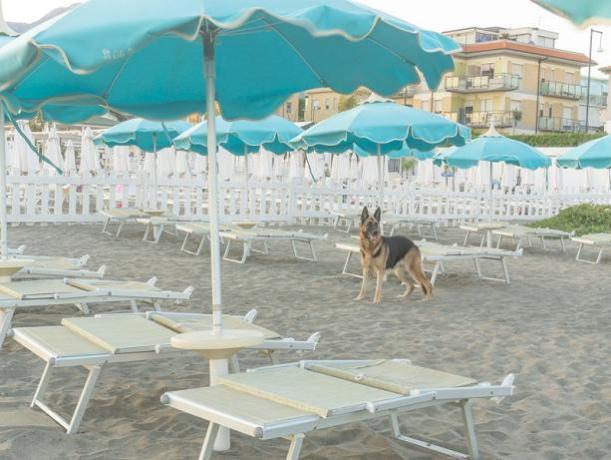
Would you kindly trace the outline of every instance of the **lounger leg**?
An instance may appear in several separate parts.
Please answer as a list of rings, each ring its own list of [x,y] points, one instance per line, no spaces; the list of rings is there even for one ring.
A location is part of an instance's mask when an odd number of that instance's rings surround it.
[[[86,303],[78,303],[74,305],[83,313],[83,314],[88,315],[90,314],[90,310],[88,304]]]
[[[560,239],[560,243],[562,252],[565,252],[566,250],[564,239],[561,235]]]
[[[121,232],[125,222],[121,221],[118,226],[115,236],[115,238],[118,238]]]
[[[496,247],[498,250],[501,246],[503,238],[503,235],[499,235],[498,238]]]
[[[36,401],[40,400],[41,401],[46,391],[47,386],[50,379],[51,371],[52,373],[52,368],[51,363],[47,362],[41,378],[38,385],[30,405],[32,408],[36,406]]]
[[[292,436],[291,438],[291,442],[288,453],[286,459],[289,460],[298,460],[305,435],[303,433],[299,433]]]
[[[110,218],[107,218],[105,221],[102,231],[103,234],[108,234],[107,230],[110,222]]]
[[[237,355],[237,354],[230,357],[229,362],[230,373],[238,373],[240,372],[240,368],[239,359]]]
[[[317,261],[317,259],[312,242],[313,241],[301,241],[291,240],[292,249],[293,251],[294,257],[298,259],[310,261],[315,262]],[[299,255],[297,250],[296,243],[300,242],[309,247],[310,252],[311,256],[303,256]]]
[[[584,245],[582,242],[579,246],[578,251],[576,256],[576,260],[582,262],[592,264],[598,264],[602,258],[603,250],[603,248],[600,249],[597,257],[595,261],[590,260],[586,259],[581,256],[583,251]]]
[[[465,400],[460,403],[463,419],[465,426],[470,457],[473,460],[479,460],[480,458],[479,450],[476,435],[472,412],[471,408],[471,404],[469,400]]]
[[[0,310],[0,348],[1,348],[6,337],[11,327],[11,322],[16,308],[4,308]]]
[[[431,279],[430,281],[432,286],[435,286],[435,283],[439,273],[440,273],[441,267],[441,263],[439,262],[437,262],[434,267],[431,275]]]
[[[224,260],[240,264],[244,264],[247,258],[250,251],[249,248],[250,242],[244,241],[243,244],[243,248],[242,255],[241,259],[234,259],[229,256],[232,241],[233,240],[229,239],[226,245],[223,257],[223,261]]]
[[[545,240],[543,235],[540,235],[541,242],[542,246],[543,249],[547,249],[546,247]]]
[[[500,260],[503,270],[505,278],[506,283],[510,285],[510,281],[509,274],[505,259],[503,256]]]
[[[432,228],[433,236],[436,241],[440,240],[439,239],[438,231],[437,229],[437,225],[434,223],[433,222]]]
[[[348,252],[348,254],[342,270],[342,274],[358,278],[358,279],[362,279],[363,278],[361,273],[357,273],[351,272],[348,269],[353,254],[352,252]]]
[[[466,231],[466,234],[464,239],[463,246],[467,246],[469,241],[470,231]]]
[[[101,371],[101,366],[88,366],[89,372],[85,385],[81,394],[71,421],[67,430],[67,434],[77,433],[78,431],[89,401],[94,390],[97,379]]]
[[[333,227],[334,230],[337,230],[338,224],[339,226],[340,216],[336,216],[334,220]]]
[[[203,445],[198,458],[200,460],[210,460],[212,456],[214,443],[219,429],[219,425],[214,423],[209,423]]]
[[[130,300],[130,307],[133,313],[138,313],[139,309],[138,305],[136,301],[136,300],[131,299],[133,300]]]

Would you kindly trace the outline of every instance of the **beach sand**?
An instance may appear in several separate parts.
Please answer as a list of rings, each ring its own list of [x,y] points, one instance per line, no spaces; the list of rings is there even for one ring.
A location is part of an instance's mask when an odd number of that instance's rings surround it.
[[[575,246],[570,246],[567,252],[526,249],[524,257],[508,260],[512,285],[476,280],[470,262],[447,264],[448,274],[439,278],[433,302],[417,302],[423,296],[418,290],[410,301],[397,299],[403,288],[390,276],[381,305],[354,301],[360,280],[340,275],[344,255],[333,248],[333,242],[346,239],[346,234],[323,228],[309,228],[311,232],[330,233],[328,241],[315,243],[321,261],[314,263],[292,259],[288,244],[273,244],[270,256],[254,254],[244,266],[222,263],[225,312],[240,315],[255,307],[259,313],[257,322],[284,335],[304,339],[317,330],[323,335],[317,352],[302,355],[286,352],[276,354],[281,363],[306,358],[342,359],[391,357],[411,359],[414,363],[497,383],[510,371],[516,374],[517,395],[498,404],[481,400],[473,406],[482,458],[535,459],[610,459],[611,440],[611,254],[597,267],[574,262]],[[207,427],[204,421],[161,405],[158,398],[164,391],[208,385],[207,363],[193,356],[104,367],[79,434],[70,436],[38,410],[28,408],[43,368],[42,361],[10,339],[0,353],[0,459],[196,459]],[[24,226],[10,228],[11,247],[27,243],[29,253],[68,256],[91,255],[90,267],[108,264],[108,278],[147,279],[155,274],[161,287],[182,290],[189,284],[195,287],[194,299],[182,305],[168,305],[168,310],[210,312],[210,274],[208,251],[196,258],[179,252],[179,240],[168,235],[157,246],[141,242],[142,228],[129,225],[118,241],[100,234],[101,225]],[[441,459],[406,447],[390,437],[388,421],[378,420],[308,434],[302,453],[302,459]],[[465,449],[459,410],[428,409],[401,417],[403,430],[453,448]],[[231,450],[214,458],[277,459],[285,457],[289,442],[281,440],[261,442],[235,433]],[[85,376],[84,370],[56,371],[47,399],[53,407],[73,408]],[[64,317],[80,315],[72,307],[55,307],[15,314],[14,326],[55,325]],[[242,353],[242,368],[269,364],[267,358],[252,352]],[[456,243],[463,234],[445,228],[441,238]],[[112,310],[107,306],[92,306],[95,313]]]

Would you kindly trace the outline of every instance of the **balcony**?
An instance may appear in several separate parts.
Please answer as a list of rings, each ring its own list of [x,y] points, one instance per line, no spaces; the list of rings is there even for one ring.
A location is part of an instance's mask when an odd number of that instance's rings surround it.
[[[499,128],[506,128],[514,126],[514,116],[512,112],[507,111],[503,112],[473,112],[469,113],[463,112],[454,112],[443,114],[448,118],[456,122],[461,123],[473,128],[488,128],[490,125],[492,120],[494,120],[494,125]]]
[[[539,117],[539,131],[566,132],[572,132],[577,133],[586,131],[584,125],[578,120],[554,117]]]
[[[589,104],[591,108],[606,108],[608,101],[608,95],[590,95],[590,104]],[[585,90],[583,96],[581,99],[581,105],[586,105],[587,98],[587,94]]]
[[[521,77],[514,75],[502,74],[491,76],[463,77],[450,76],[446,78],[445,86],[447,91],[451,92],[467,94],[468,93],[474,93],[500,91],[511,91],[519,89]]]
[[[568,99],[574,100],[578,100],[585,96],[586,92],[585,88],[579,85],[563,83],[561,82],[554,82],[542,81],[540,87],[540,94],[544,96]]]

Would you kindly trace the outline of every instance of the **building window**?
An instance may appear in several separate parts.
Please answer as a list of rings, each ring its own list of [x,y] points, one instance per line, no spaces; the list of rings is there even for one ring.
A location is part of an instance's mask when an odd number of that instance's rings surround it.
[[[442,113],[443,109],[443,100],[441,99],[436,99],[438,100],[434,100],[433,109],[434,112],[437,113]]]
[[[490,112],[492,111],[493,103],[492,99],[484,99],[480,101],[480,112]]]
[[[492,78],[494,77],[494,65],[492,64],[482,64],[481,69],[481,76],[486,76]]]
[[[511,100],[510,103],[510,110],[513,114],[514,111],[522,111],[522,108],[521,101],[517,100]]]
[[[313,109],[317,111],[320,110],[321,106],[320,105],[320,101],[318,100],[313,100]]]
[[[290,102],[286,102],[286,112],[287,114],[291,114],[292,112],[292,102],[288,101]]]
[[[329,98],[325,98],[325,110],[329,110],[331,106],[330,107],[330,102]]]

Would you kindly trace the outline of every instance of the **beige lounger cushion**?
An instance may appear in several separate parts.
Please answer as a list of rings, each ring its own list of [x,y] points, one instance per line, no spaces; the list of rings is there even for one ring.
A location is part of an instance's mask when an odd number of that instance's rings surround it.
[[[174,316],[170,313],[152,313],[149,318],[155,322],[169,328],[178,333],[183,333],[201,330],[208,330],[212,329],[212,315],[199,314]],[[243,320],[240,316],[223,315],[223,323],[225,328],[232,329],[240,329],[255,330],[261,332],[266,340],[278,339],[282,337],[278,333]]]
[[[108,351],[67,328],[62,326],[45,326],[41,327],[14,328],[15,334],[26,339],[29,342],[36,344],[36,348],[29,348],[34,352],[38,354],[42,359],[47,360],[50,358],[90,355],[111,356]],[[40,355],[36,350],[44,350],[45,356]]]
[[[28,263],[27,267],[47,268],[51,269],[68,270],[81,268],[81,266],[73,259],[58,257],[56,258],[34,259],[32,263]]]
[[[83,293],[82,289],[67,284],[62,280],[26,280],[4,283],[0,284],[0,292],[19,300],[42,298],[52,298],[54,294]]]
[[[351,411],[358,407],[364,408],[366,403],[379,401],[399,396],[397,394],[322,374],[295,367],[286,367],[232,375],[221,379],[219,383],[236,390],[289,406],[295,409],[314,413],[322,417],[327,417]]]
[[[157,345],[169,345],[171,337],[177,335],[175,331],[154,323],[139,315],[106,315],[108,316],[81,318],[63,318],[61,324],[97,345],[114,354],[121,353],[154,351]]]
[[[308,369],[335,377],[366,385],[400,394],[409,395],[412,390],[420,390],[436,388],[442,388],[459,387],[478,383],[470,378],[408,364],[404,362],[389,360],[377,360],[365,364],[343,363],[318,363],[307,365]]]
[[[611,245],[611,233],[596,233],[594,234],[589,234],[578,237],[573,238],[573,241],[580,243],[588,244],[593,245]]]

